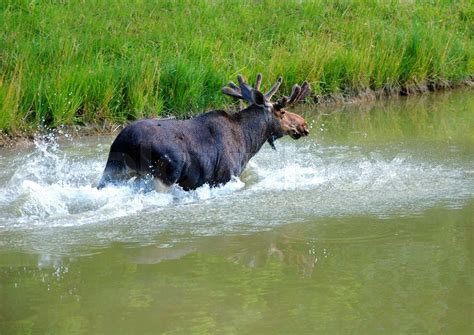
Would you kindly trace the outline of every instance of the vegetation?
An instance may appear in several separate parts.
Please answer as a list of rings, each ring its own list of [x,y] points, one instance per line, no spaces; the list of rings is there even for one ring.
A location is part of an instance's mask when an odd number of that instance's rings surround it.
[[[287,93],[293,83],[309,79],[317,95],[335,94],[351,95],[368,90],[395,90],[417,86],[455,84],[474,75],[474,5],[469,1],[422,1],[418,2],[376,1],[214,1],[134,1],[2,0],[0,8],[0,130],[11,132],[37,127],[124,121],[137,118],[169,114],[180,115],[201,112],[230,102],[220,92],[221,87],[240,72],[252,79],[257,72],[263,72],[265,82],[269,84],[280,75],[284,76]]]

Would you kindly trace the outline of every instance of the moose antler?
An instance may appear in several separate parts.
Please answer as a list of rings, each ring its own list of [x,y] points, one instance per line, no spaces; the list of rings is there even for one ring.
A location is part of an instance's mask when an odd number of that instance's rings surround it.
[[[237,99],[244,100],[251,104],[255,103],[254,98],[252,94],[252,90],[259,90],[262,80],[262,74],[257,74],[255,85],[253,87],[247,84],[242,76],[238,74],[239,87],[231,81],[228,85],[222,89],[223,93]],[[311,93],[310,85],[306,81],[300,86],[295,84],[289,97],[285,96],[273,104],[276,109],[281,109],[297,103],[298,102],[305,99]],[[282,82],[282,77],[279,77],[276,82],[267,93],[264,94],[265,101],[269,102],[280,86]]]
[[[269,101],[270,101],[273,96],[279,88],[282,82],[282,77],[280,76],[277,80],[277,81],[268,92],[264,94],[266,100]]]
[[[222,88],[222,92],[227,95],[228,95],[237,99],[243,99],[243,98],[240,92],[240,88],[233,83],[234,82],[229,82],[228,86],[226,86]]]
[[[281,109],[295,104],[298,102],[303,100],[310,94],[311,90],[309,83],[305,80],[301,86],[300,86],[296,84],[293,86],[292,91],[289,97],[285,96],[277,101],[274,106],[277,109]]]
[[[244,100],[251,104],[255,103],[252,93],[252,90],[260,90],[262,79],[261,73],[257,74],[255,85],[253,87],[247,84],[242,76],[238,75],[239,86],[232,82],[232,81],[228,83],[228,86],[225,86],[222,90],[223,93],[232,97],[239,99]],[[280,76],[277,81],[268,92],[264,94],[265,100],[269,102],[280,86],[282,81]]]
[[[240,75],[238,75],[237,80],[238,78],[239,86],[232,82],[233,81],[229,82],[228,86],[224,87],[223,86],[222,92],[227,95],[231,96],[238,99],[244,100],[250,103],[251,105],[254,101],[253,102],[252,92],[252,87],[250,86],[246,83],[244,78]],[[258,87],[261,84],[257,82],[256,87],[258,83]],[[257,79],[258,81],[258,77],[257,75]]]

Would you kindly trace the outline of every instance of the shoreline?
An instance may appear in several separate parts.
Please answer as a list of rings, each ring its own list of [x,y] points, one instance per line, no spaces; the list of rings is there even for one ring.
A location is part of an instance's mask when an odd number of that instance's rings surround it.
[[[464,80],[457,84],[453,84],[448,82],[432,84],[422,83],[414,86],[374,90],[369,89],[355,91],[348,95],[340,94],[330,94],[322,96],[310,96],[309,101],[299,106],[309,105],[326,108],[347,105],[352,105],[367,104],[376,101],[383,101],[398,98],[413,97],[428,94],[432,94],[445,91],[451,91],[463,89],[474,90],[474,75],[468,79]],[[47,138],[51,133],[55,138],[70,137],[74,138],[78,137],[100,135],[115,135],[129,123],[111,123],[106,121],[101,124],[73,125],[62,126],[55,128],[38,128],[29,130],[17,131],[11,134],[8,134],[0,130],[0,149],[32,145],[35,139],[39,137]],[[222,109],[232,111],[233,105],[224,105]]]

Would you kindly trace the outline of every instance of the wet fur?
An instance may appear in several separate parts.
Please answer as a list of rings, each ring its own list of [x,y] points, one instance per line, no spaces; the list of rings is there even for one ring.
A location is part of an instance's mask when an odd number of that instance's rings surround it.
[[[274,115],[263,107],[253,105],[248,108],[234,114],[230,114],[224,111],[212,111],[187,120],[169,119],[144,119],[132,123],[122,130],[112,144],[107,163],[102,177],[98,185],[99,190],[109,184],[115,184],[127,179],[129,170],[137,172],[141,175],[150,175],[160,180],[164,186],[170,186],[176,183],[186,190],[192,190],[206,183],[212,186],[223,184],[231,180],[232,176],[239,176],[248,162],[260,149],[264,143],[268,141],[272,144],[274,140],[283,136],[279,122]]]

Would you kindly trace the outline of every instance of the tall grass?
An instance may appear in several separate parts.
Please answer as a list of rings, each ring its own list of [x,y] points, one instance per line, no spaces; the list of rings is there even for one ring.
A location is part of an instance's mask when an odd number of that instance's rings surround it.
[[[363,1],[241,1],[211,0],[207,1],[149,0],[124,1],[76,0],[3,0],[0,5],[0,129],[7,131],[20,130],[28,126],[92,123],[106,121],[123,122],[131,119],[169,114],[180,115],[199,112],[229,103],[220,92],[221,86],[241,72],[252,79],[257,72],[262,72],[266,83],[270,84],[281,74],[285,80],[284,92],[294,83],[309,80],[316,94],[334,93],[348,95],[360,90],[392,88],[430,83],[458,82],[474,74],[474,7],[470,1]]]

